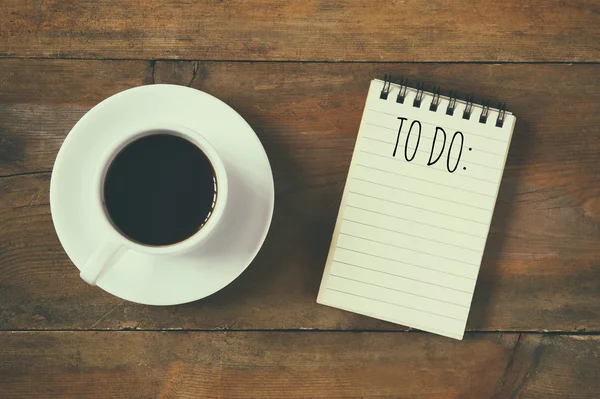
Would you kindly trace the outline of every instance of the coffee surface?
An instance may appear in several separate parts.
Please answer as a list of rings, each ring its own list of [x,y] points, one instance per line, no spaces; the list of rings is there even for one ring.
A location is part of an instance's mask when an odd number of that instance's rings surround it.
[[[192,236],[205,224],[213,209],[216,198],[217,186],[214,170],[208,158],[196,145],[185,139],[174,135],[161,133],[143,137],[127,145],[115,158],[108,169],[104,184],[104,199],[107,212],[115,227],[133,241],[146,245],[161,246],[178,243]]]

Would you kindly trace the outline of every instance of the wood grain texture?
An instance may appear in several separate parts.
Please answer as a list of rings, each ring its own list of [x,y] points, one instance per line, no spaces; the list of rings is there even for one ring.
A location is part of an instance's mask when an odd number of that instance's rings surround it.
[[[576,62],[600,60],[600,4],[594,0],[560,1],[528,0],[516,2],[480,1],[475,3],[461,0],[433,1],[408,0],[404,1],[376,0],[345,1],[311,0],[280,1],[272,0],[217,0],[204,2],[173,0],[157,2],[142,0],[104,1],[86,1],[37,0],[25,2],[18,0],[4,0],[0,28],[0,56],[17,57],[153,59],[255,60],[403,61],[477,61],[498,62],[549,61]]]
[[[422,333],[368,333],[190,332],[172,333],[124,332],[5,332],[0,335],[0,389],[7,398],[181,398],[436,398],[444,399],[461,398],[596,399],[600,394],[599,337],[498,334],[468,334],[462,342]]]
[[[54,160],[46,157],[50,153],[55,155],[65,136],[81,116],[93,105],[105,98],[131,87],[152,83],[152,63],[129,61],[113,62],[91,61],[55,61],[51,62],[35,60],[26,61],[16,60],[1,60],[0,75],[0,104],[3,122],[0,128],[0,176],[16,173],[47,170],[52,168]]]
[[[48,202],[49,173],[0,178],[0,329],[295,329],[403,329],[399,326],[315,304],[316,296],[370,78],[388,72],[434,83],[497,101],[506,100],[518,121],[468,324],[469,330],[600,331],[600,246],[600,167],[597,161],[600,150],[600,70],[594,65],[509,65],[234,63],[157,62],[4,60],[0,62],[0,176],[50,170],[62,140],[77,119],[94,104],[117,90],[110,82],[120,82],[119,89],[153,81],[189,85],[210,92],[233,106],[255,129],[267,151],[274,170],[277,202],[272,228],[259,257],[241,277],[219,293],[196,303],[167,308],[147,307],[119,300],[84,284],[62,250],[53,230]],[[21,85],[26,80],[39,82]]]

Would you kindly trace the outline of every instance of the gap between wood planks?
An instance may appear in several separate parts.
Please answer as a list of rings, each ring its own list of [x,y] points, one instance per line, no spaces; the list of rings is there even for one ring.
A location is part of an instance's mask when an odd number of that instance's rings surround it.
[[[350,329],[346,330],[307,328],[275,329],[193,329],[186,328],[158,329],[143,329],[132,327],[116,329],[81,328],[79,329],[68,328],[60,329],[14,329],[0,330],[0,333],[6,332],[33,333],[39,332],[44,333],[81,332],[110,333],[142,332],[161,333],[350,333],[382,333],[405,334],[430,334],[423,331],[414,329],[394,330],[360,329]],[[533,335],[556,336],[600,336],[600,331],[539,331],[533,330],[529,331],[525,330],[514,331],[510,330],[495,330],[491,331],[479,330],[466,330],[464,335],[481,335],[504,334]]]
[[[31,175],[48,174],[52,172],[51,170],[46,170],[42,171],[37,171],[25,172],[10,174],[4,175],[0,175],[0,179],[3,178],[9,178],[23,176]]]

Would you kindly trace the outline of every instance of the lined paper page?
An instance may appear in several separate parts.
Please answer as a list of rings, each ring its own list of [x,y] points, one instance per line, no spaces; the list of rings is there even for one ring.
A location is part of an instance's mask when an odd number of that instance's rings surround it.
[[[323,304],[462,340],[515,121],[514,116],[507,113],[503,127],[496,127],[497,110],[491,110],[486,123],[479,123],[482,107],[475,105],[469,119],[462,119],[466,104],[457,102],[453,115],[446,115],[449,99],[442,98],[436,111],[429,111],[433,96],[426,93],[419,108],[412,105],[417,91],[409,89],[403,104],[397,102],[400,87],[392,85],[387,100],[379,97],[385,83],[374,79],[370,87],[317,301]]]

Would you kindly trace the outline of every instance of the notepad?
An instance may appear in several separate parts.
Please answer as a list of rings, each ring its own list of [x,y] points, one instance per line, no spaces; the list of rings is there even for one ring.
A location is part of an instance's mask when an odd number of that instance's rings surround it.
[[[502,177],[516,117],[500,107],[493,108],[439,94],[439,88],[427,93],[420,85],[415,88],[376,79],[371,82],[318,296],[318,303],[457,339],[462,339]]]

